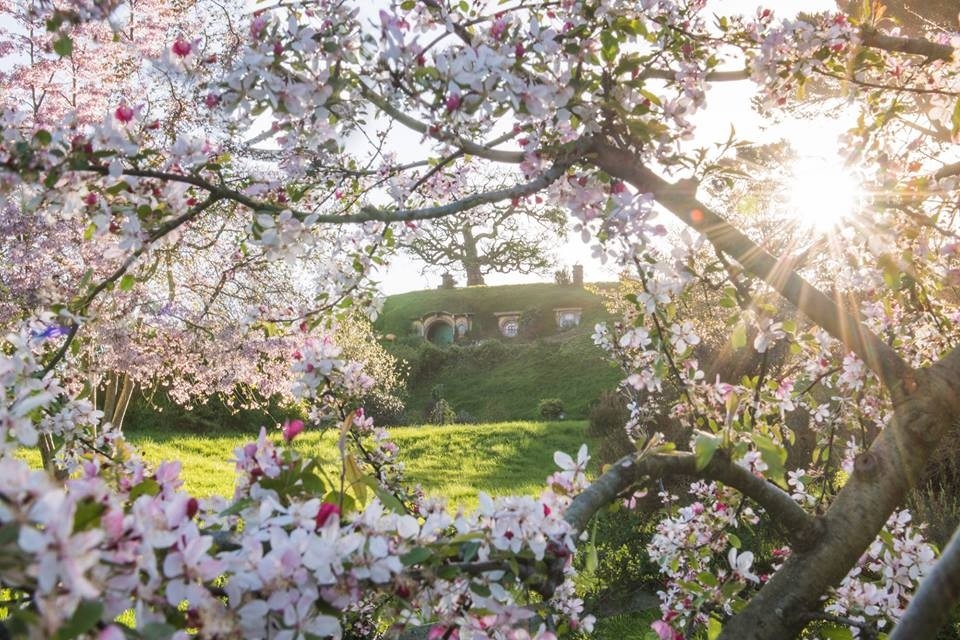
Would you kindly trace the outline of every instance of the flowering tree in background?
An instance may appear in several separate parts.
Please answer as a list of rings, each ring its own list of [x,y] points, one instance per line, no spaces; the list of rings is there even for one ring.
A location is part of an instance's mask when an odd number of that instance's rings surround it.
[[[4,392],[0,537],[6,559],[0,578],[14,595],[6,625],[14,633],[158,637],[193,629],[204,637],[337,637],[345,620],[375,611],[390,625],[433,623],[435,637],[546,637],[592,625],[571,589],[573,544],[595,512],[661,477],[694,478],[689,500],[663,495],[666,513],[649,548],[668,580],[656,629],[660,637],[789,638],[819,619],[903,638],[928,636],[940,625],[959,591],[936,591],[956,568],[956,544],[947,547],[940,565],[900,504],[944,434],[960,422],[960,353],[955,350],[958,275],[956,138],[960,129],[955,36],[905,37],[878,21],[880,11],[780,19],[767,9],[746,17],[713,17],[695,0],[512,2],[497,5],[407,0],[373,11],[364,3],[323,0],[267,6],[242,18],[214,3],[189,5],[193,20],[228,25],[220,32],[173,20],[152,33],[151,51],[134,38],[87,39],[89,33],[122,33],[138,20],[140,3],[36,3],[25,20],[44,25],[45,63],[82,65],[116,45],[138,74],[106,74],[100,106],[76,115],[77,103],[42,116],[37,102],[13,99],[3,105],[0,177],[5,213],[23,239],[2,249],[5,278],[31,294],[14,297],[0,378]],[[637,450],[586,484],[586,454],[555,456],[560,468],[539,498],[482,499],[477,514],[453,513],[402,488],[394,448],[357,405],[372,380],[323,333],[325,310],[363,300],[363,277],[416,222],[537,197],[565,210],[596,253],[630,270],[637,284],[618,326],[598,329],[596,339],[627,367],[624,386],[645,394],[627,426]],[[148,471],[124,447],[74,382],[86,335],[144,346],[168,323],[178,331],[209,318],[214,298],[220,306],[199,373],[216,364],[216,355],[278,330],[300,346],[283,352],[313,421],[340,429],[342,468],[330,471],[262,439],[236,452],[239,482],[234,498],[202,504],[179,490],[175,464]],[[753,219],[705,202],[717,186],[746,179],[733,141],[701,149],[695,124],[718,83],[752,81],[759,117],[775,118],[811,90],[822,98],[808,110],[850,114],[851,127],[837,144],[861,180],[865,205],[822,240],[810,229],[794,232],[795,244],[765,245]],[[226,287],[256,287],[313,254],[324,256],[320,293],[278,309],[221,297]],[[64,483],[25,467],[11,453],[51,435],[64,444],[58,458],[76,473]],[[771,552],[745,549],[733,530],[764,518],[780,526],[785,544]],[[465,173],[512,176],[508,186],[464,194],[439,192],[433,184]],[[730,379],[701,357],[751,349],[757,370]],[[798,469],[785,464],[799,421],[816,444]],[[656,397],[668,404],[676,443],[655,432],[648,408]],[[711,292],[718,310],[707,324],[686,302],[700,290]],[[172,310],[162,308],[162,281],[184,296]],[[132,608],[136,629],[121,629],[115,617]],[[281,434],[291,441],[305,425],[290,421]],[[533,614],[550,610],[550,626],[528,623]],[[166,371],[186,350],[155,364]],[[62,83],[65,70],[39,79]],[[24,96],[36,86],[17,79]]]

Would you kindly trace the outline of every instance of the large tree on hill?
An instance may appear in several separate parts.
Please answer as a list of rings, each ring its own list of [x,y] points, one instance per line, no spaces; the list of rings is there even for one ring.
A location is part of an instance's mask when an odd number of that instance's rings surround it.
[[[949,544],[939,564],[901,506],[942,437],[960,422],[958,138],[960,79],[950,34],[910,37],[886,32],[875,11],[859,20],[829,13],[779,21],[766,9],[745,18],[705,16],[703,2],[641,1],[505,2],[489,13],[482,4],[406,1],[371,14],[365,2],[283,2],[241,18],[216,3],[197,2],[197,21],[228,25],[207,39],[190,22],[157,31],[159,56],[118,35],[136,70],[158,68],[137,94],[117,76],[117,92],[103,92],[104,117],[37,116],[39,102],[14,98],[0,112],[0,189],[36,251],[4,246],[2,263],[32,292],[13,313],[0,365],[0,506],[1,586],[11,594],[2,631],[25,636],[157,637],[188,629],[202,637],[339,637],[346,621],[380,616],[378,629],[430,622],[435,637],[543,639],[591,625],[573,589],[571,555],[595,512],[674,475],[696,480],[686,502],[668,495],[649,552],[665,573],[659,637],[788,638],[847,625],[872,636],[895,625],[891,638],[930,637],[955,603],[958,541]],[[476,514],[453,514],[403,486],[395,449],[358,406],[372,381],[322,330],[329,311],[355,304],[362,276],[418,224],[538,197],[567,212],[598,255],[618,262],[636,281],[620,323],[596,335],[626,369],[624,385],[668,406],[655,417],[638,403],[627,427],[637,449],[586,483],[587,454],[555,456],[560,468],[539,497],[483,498]],[[175,464],[148,472],[99,421],[75,379],[87,335],[112,346],[153,340],[166,347],[165,328],[189,330],[213,293],[223,302],[220,325],[193,371],[218,377],[217,349],[252,348],[251,366],[264,365],[255,343],[281,333],[302,345],[287,353],[296,393],[310,405],[311,424],[334,427],[341,455],[335,471],[263,437],[234,453],[240,477],[234,498],[203,504],[180,491]],[[733,155],[741,140],[702,146],[692,117],[713,105],[713,83],[754,81],[757,113],[723,114],[771,120],[799,101],[812,78],[821,96],[804,113],[850,120],[836,148],[860,182],[859,208],[843,210],[830,229],[797,226],[793,234],[769,232],[781,209],[736,211],[712,187],[757,177]],[[126,4],[77,2],[34,5],[54,56],[98,55],[80,46],[86,29],[120,30]],[[321,255],[323,303],[247,307],[219,296],[240,262],[255,272],[234,283],[249,293],[280,273],[296,288],[298,274],[282,270],[314,251]],[[54,434],[68,445],[59,455],[78,472],[65,484],[27,469],[14,450]],[[194,302],[186,319],[152,309],[156,273]],[[734,530],[763,519],[781,533],[781,546],[748,550]],[[800,469],[784,467],[797,419],[815,434],[815,445]],[[509,184],[473,191],[436,189],[467,174],[508,176]],[[217,247],[201,278],[168,251]],[[391,127],[413,131],[423,143],[398,159]],[[703,363],[743,349],[750,353],[739,370]],[[53,247],[68,247],[62,264],[30,260]],[[134,609],[137,629],[119,629],[118,614]],[[709,314],[688,301],[701,293],[714,303]],[[305,425],[293,420],[281,432],[288,443]],[[31,80],[20,79],[12,96],[32,96]],[[551,621],[530,632],[535,612]],[[656,431],[670,420],[675,442]]]
[[[423,225],[406,245],[409,252],[433,268],[461,271],[466,275],[466,286],[485,285],[484,275],[491,273],[518,273],[525,274],[542,272],[554,265],[549,251],[565,233],[566,215],[557,209],[544,209],[534,212],[518,213],[512,205],[500,206],[490,205],[467,214],[445,217]]]

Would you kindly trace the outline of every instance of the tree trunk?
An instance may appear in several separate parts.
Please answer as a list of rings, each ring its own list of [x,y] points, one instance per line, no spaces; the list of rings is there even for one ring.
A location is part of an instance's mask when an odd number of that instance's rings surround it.
[[[104,422],[110,422],[116,430],[121,431],[125,414],[130,402],[134,385],[133,381],[127,373],[108,373],[108,380],[104,388],[103,399]]]
[[[462,258],[462,264],[466,273],[466,286],[471,286],[484,285],[485,283],[481,269],[481,263],[478,252],[477,243],[475,238],[469,225],[464,225],[461,229],[461,233],[463,241],[462,247],[463,251]]]

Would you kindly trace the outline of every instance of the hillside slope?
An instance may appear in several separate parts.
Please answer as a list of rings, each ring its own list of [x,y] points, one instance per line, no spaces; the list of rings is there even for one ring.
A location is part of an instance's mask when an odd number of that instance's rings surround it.
[[[386,348],[410,365],[406,419],[414,423],[423,421],[437,390],[464,419],[487,421],[539,419],[538,404],[541,399],[558,398],[563,401],[567,419],[584,419],[591,404],[604,391],[614,389],[622,376],[592,341],[593,325],[609,318],[599,296],[585,289],[551,284],[532,284],[420,291],[388,297],[376,326],[378,331],[396,337]],[[412,328],[413,319],[438,311],[473,314],[473,329],[459,342],[449,346],[435,346],[415,334]],[[505,338],[498,332],[495,313],[501,311],[522,312],[525,322],[521,337]],[[556,328],[553,311],[557,307],[577,307],[583,309],[579,327],[561,331]]]
[[[608,316],[599,297],[587,289],[546,283],[520,285],[486,286],[463,288],[426,290],[394,295],[386,299],[376,326],[379,332],[400,337],[409,336],[412,331],[412,321],[427,313],[442,311],[452,313],[466,313],[473,314],[474,327],[473,332],[477,338],[498,336],[494,313],[509,311],[529,312],[535,310],[550,312],[557,307],[579,307],[584,310],[580,326],[591,327]]]

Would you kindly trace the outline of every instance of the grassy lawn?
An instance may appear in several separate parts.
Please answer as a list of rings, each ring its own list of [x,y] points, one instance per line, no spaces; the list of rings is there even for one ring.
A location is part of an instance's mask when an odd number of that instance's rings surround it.
[[[421,483],[428,495],[447,497],[452,505],[476,506],[478,492],[482,490],[492,495],[535,494],[542,488],[545,478],[556,469],[552,452],[559,450],[574,454],[586,439],[584,434],[587,424],[582,421],[557,422],[510,422],[491,424],[391,428],[391,436],[400,448],[400,457],[405,464],[409,482]],[[197,435],[130,428],[126,433],[128,440],[151,462],[156,463],[166,460],[181,460],[186,490],[199,497],[215,495],[232,495],[234,478],[233,451],[256,437],[248,433]],[[308,431],[300,435],[295,442],[301,451],[317,455],[333,465],[337,462],[336,435],[332,430],[324,434]],[[39,454],[26,450],[25,455],[31,463],[39,466]]]

